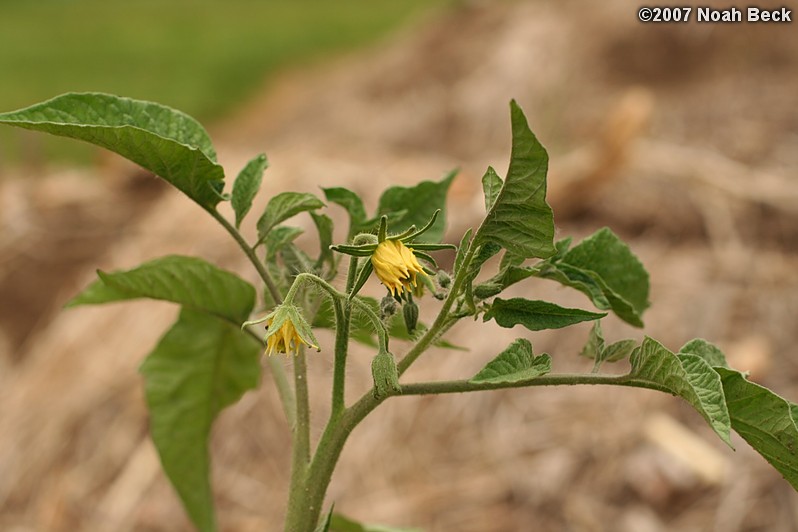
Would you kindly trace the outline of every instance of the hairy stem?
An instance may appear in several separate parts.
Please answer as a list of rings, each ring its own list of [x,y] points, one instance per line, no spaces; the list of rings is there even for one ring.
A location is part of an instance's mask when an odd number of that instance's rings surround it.
[[[334,365],[330,419],[327,423],[334,423],[337,418],[342,414],[345,407],[345,386],[346,362],[348,350],[351,308],[342,301],[336,298],[332,302],[335,313],[336,327],[336,332],[334,352]]]
[[[295,414],[296,406],[294,393],[289,383],[283,364],[276,357],[267,356],[266,361],[268,365],[280,398],[281,402],[289,427],[293,429],[295,422]],[[244,331],[265,346],[264,339],[249,327],[244,327]]]
[[[434,341],[454,324],[455,320],[450,316],[449,312],[454,302],[457,298],[464,282],[468,271],[468,267],[474,256],[476,247],[473,244],[473,240],[456,275],[450,291],[443,304],[441,309],[432,325],[427,331],[408,352],[397,365],[398,372],[400,377]]]
[[[255,268],[268,289],[270,294],[274,300],[278,304],[282,302],[282,295],[266,269],[255,253],[254,248],[249,245],[238,230],[215,209],[207,210],[227,231],[236,241],[241,249],[247,256]]]
[[[402,395],[419,395],[457,393],[528,387],[564,385],[612,385],[650,389],[671,394],[673,393],[670,389],[660,384],[628,375],[592,374],[551,374],[520,382],[505,382],[501,383],[473,382],[465,380],[411,383],[402,385]]]
[[[296,423],[296,400],[294,394],[287,377],[283,364],[275,357],[267,356],[266,361],[268,365],[277,389],[289,428],[293,428]]]
[[[345,381],[346,363],[348,352],[350,324],[351,320],[351,307],[340,298],[333,296],[336,324],[336,330],[334,360],[334,369],[330,419],[327,424],[333,423],[343,413],[345,406]],[[355,282],[358,261],[356,257],[350,257],[350,260],[346,282],[346,294],[350,293]]]
[[[331,480],[334,470],[344,446],[353,429],[372,411],[385,399],[376,399],[373,394],[369,393],[361,398],[358,402],[345,410],[338,422],[328,424],[320,440],[315,454],[308,470],[307,480],[305,521],[301,521],[303,527],[290,529],[286,526],[286,530],[312,530],[319,521],[327,489]]]
[[[308,479],[307,475],[310,458],[310,415],[307,380],[307,372],[305,352],[301,347],[295,359],[294,371],[296,396],[296,420],[293,430],[292,463],[287,516],[285,526],[285,531],[306,530],[311,529],[304,525],[302,515],[306,512],[307,504]]]

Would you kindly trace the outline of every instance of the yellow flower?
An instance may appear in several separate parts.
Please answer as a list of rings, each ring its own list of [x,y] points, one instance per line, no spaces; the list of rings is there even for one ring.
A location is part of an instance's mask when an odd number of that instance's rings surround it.
[[[267,338],[267,345],[266,354],[270,356],[275,353],[284,353],[288,354],[292,352],[297,355],[300,345],[304,342],[297,332],[293,324],[290,320],[285,320],[279,329]],[[271,326],[271,319],[268,325]]]
[[[399,239],[388,239],[379,243],[371,258],[371,262],[377,275],[380,280],[395,297],[404,291],[408,291],[417,286],[417,274],[427,275],[413,253],[412,248],[408,248]]]
[[[330,246],[334,251],[362,258],[370,257],[370,261],[363,265],[349,294],[350,299],[362,288],[373,270],[392,296],[408,301],[412,301],[412,296],[420,297],[423,293],[423,283],[418,282],[417,274],[428,275],[418,260],[420,258],[437,269],[436,261],[425,252],[456,248],[452,245],[417,241],[415,239],[431,228],[434,224],[440,211],[436,211],[426,225],[419,230],[413,225],[401,233],[388,237],[387,224],[387,215],[382,215],[376,235],[366,233],[357,235],[352,243]],[[404,244],[409,244],[414,247],[408,247]]]
[[[275,353],[298,354],[300,348],[303,344],[313,348],[319,350],[316,339],[313,335],[310,327],[302,315],[299,308],[291,304],[281,304],[273,312],[261,319],[245,323],[247,325],[267,321],[267,332],[264,339],[266,343],[266,354],[270,356]]]
[[[303,316],[300,308],[290,303],[284,303],[277,306],[272,312],[265,316],[254,320],[244,322],[241,328],[266,322],[266,334],[264,338],[266,345],[266,354],[270,356],[275,353],[298,354],[302,344],[306,345],[320,351],[310,326]]]

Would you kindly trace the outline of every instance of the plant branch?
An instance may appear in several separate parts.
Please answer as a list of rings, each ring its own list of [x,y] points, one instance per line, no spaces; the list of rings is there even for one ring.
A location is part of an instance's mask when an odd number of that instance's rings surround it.
[[[367,393],[357,403],[346,409],[337,423],[328,423],[320,440],[312,461],[308,469],[305,514],[297,518],[297,523],[304,527],[288,528],[288,524],[285,530],[310,530],[317,525],[324,500],[325,495],[337,463],[346,441],[354,428],[385,399],[376,399],[372,393]]]
[[[426,332],[407,353],[397,365],[398,372],[400,377],[431,344],[446,330],[452,326],[456,320],[452,319],[449,312],[454,302],[457,298],[468,273],[468,268],[474,256],[476,248],[473,244],[473,238],[471,243],[458,272],[457,272],[450,291],[442,306],[434,322]]]
[[[334,370],[332,390],[331,409],[329,424],[333,423],[343,412],[345,408],[345,385],[346,363],[348,353],[349,337],[351,318],[351,307],[338,297],[332,297],[336,322],[336,329],[334,359]],[[346,294],[350,293],[355,282],[358,261],[356,257],[350,257],[349,265],[346,282]]]
[[[388,351],[388,347],[389,335],[384,323],[380,319],[374,312],[373,309],[361,300],[353,297],[351,304],[356,307],[365,314],[367,318],[371,321],[378,338],[378,345],[381,350]]]
[[[303,462],[308,462],[310,458],[309,430],[310,426],[309,405],[306,358],[304,349],[300,349],[295,358],[295,387],[297,395],[296,400],[297,409],[296,416],[296,443],[301,455],[300,457]]]
[[[334,309],[336,324],[334,355],[334,367],[331,404],[331,410],[329,423],[333,423],[343,412],[345,408],[345,386],[346,364],[348,349],[351,312],[351,308],[338,298],[333,298],[332,304]]]
[[[282,295],[266,269],[255,253],[254,248],[249,245],[237,229],[215,209],[209,209],[208,211],[227,231],[236,241],[242,250],[256,269],[259,275],[265,284],[275,302],[278,304],[282,302]]]
[[[307,476],[310,459],[310,415],[308,394],[306,361],[304,348],[300,348],[295,358],[294,370],[296,397],[296,422],[293,429],[292,461],[286,524],[286,530],[304,530],[299,524],[292,520],[302,520],[302,514],[307,510]]]
[[[564,385],[609,385],[644,388],[672,394],[672,390],[660,384],[628,375],[588,374],[564,374],[549,374],[526,381],[516,382],[491,383],[487,382],[473,382],[465,380],[411,383],[402,385],[402,395],[420,395],[457,393],[528,387]]]

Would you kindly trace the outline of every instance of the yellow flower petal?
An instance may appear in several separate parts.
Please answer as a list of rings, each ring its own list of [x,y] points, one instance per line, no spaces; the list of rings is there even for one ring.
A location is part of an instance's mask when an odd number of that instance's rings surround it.
[[[394,296],[400,294],[405,290],[410,290],[412,286],[416,286],[416,277],[418,273],[426,275],[411,249],[407,247],[399,240],[385,240],[378,245],[371,259],[376,275]]]
[[[310,345],[310,347],[316,347],[309,344],[303,340],[298,333],[292,321],[288,319],[284,321],[279,330],[268,336],[266,340],[267,344],[266,353],[270,356],[275,353],[298,354],[299,349],[301,344]],[[272,320],[267,323],[271,326]]]

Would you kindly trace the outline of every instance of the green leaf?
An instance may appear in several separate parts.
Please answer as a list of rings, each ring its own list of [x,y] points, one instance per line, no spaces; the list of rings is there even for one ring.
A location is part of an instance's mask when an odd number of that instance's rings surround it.
[[[338,513],[334,513],[332,517],[330,530],[333,532],[422,532],[422,529],[412,528],[399,528],[380,525],[359,523]]]
[[[517,339],[489,363],[468,382],[475,383],[518,383],[531,380],[551,372],[551,359],[549,355],[545,354],[534,356],[531,343],[525,339]]]
[[[288,274],[292,277],[304,272],[315,272],[315,262],[306,253],[293,243],[289,243],[281,248],[280,254]]]
[[[599,320],[594,322],[589,335],[588,340],[580,353],[580,356],[596,360],[597,362],[597,367],[599,365],[598,360],[600,358],[605,346],[605,342]]]
[[[472,230],[473,229],[469,228],[462,237],[456,253],[453,271],[456,276],[462,266],[463,262],[468,251],[471,243]]]
[[[257,223],[259,237],[259,241],[263,241],[270,231],[278,224],[304,211],[309,211],[324,207],[324,203],[311,193],[283,192],[272,197],[268,203],[263,214]]]
[[[550,263],[548,264],[543,264],[539,270],[530,270],[531,274],[537,275],[542,278],[554,280],[565,286],[568,286],[578,290],[588,296],[596,307],[602,310],[607,310],[611,308],[610,303],[605,295],[597,275],[591,272],[562,263]]]
[[[620,240],[609,228],[603,228],[570,249],[557,265],[561,268],[567,265],[588,276],[599,286],[610,307],[620,318],[635,326],[643,327],[641,316],[648,306],[649,278],[647,271],[625,243]],[[572,279],[572,273],[565,273]],[[579,280],[588,283],[584,278]]]
[[[539,274],[538,268],[527,267],[522,265],[526,259],[509,251],[505,251],[500,263],[499,271],[494,277],[475,287],[474,292],[478,297],[485,298],[498,294],[506,288],[529,277]]]
[[[184,309],[175,325],[168,331],[142,365],[140,370],[145,380],[145,393],[150,415],[150,430],[164,469],[180,497],[190,517],[200,531],[209,532],[216,530],[210,481],[209,436],[213,421],[221,410],[239,400],[243,393],[258,386],[260,371],[259,361],[261,346],[236,326],[203,313]]]
[[[572,237],[567,237],[555,242],[556,254],[548,259],[552,261],[561,259],[564,255],[570,248],[572,241]]]
[[[319,214],[311,212],[311,216],[316,227],[319,237],[320,249],[320,253],[315,265],[319,269],[326,260],[329,263],[332,271],[333,265],[333,254],[331,248],[333,237],[333,222],[331,218],[324,214]]]
[[[216,154],[207,133],[198,122],[184,113],[159,104],[99,93],[69,93],[18,111],[0,114],[0,123],[85,141],[117,153],[159,176],[169,182],[203,207],[209,210],[222,200],[221,194],[224,186],[224,170],[216,163]]]
[[[332,504],[329,511],[326,515],[323,521],[321,521],[317,527],[314,532],[328,532],[330,529],[332,517],[334,509],[334,504]]]
[[[442,211],[430,229],[425,232],[423,241],[430,242],[438,242],[443,238],[446,216],[446,196],[451,183],[457,172],[452,170],[439,182],[424,181],[412,187],[393,186],[388,189],[380,196],[377,215],[381,216],[400,211],[404,211],[403,215],[389,221],[391,233],[401,233],[413,225],[420,227],[424,226],[437,210]]]
[[[507,251],[506,250],[500,262],[498,274],[474,287],[474,295],[480,299],[485,299],[496,295],[505,289],[509,285],[524,279],[536,273],[530,268],[520,266],[526,259]],[[497,250],[501,250],[500,246],[494,244]],[[525,270],[529,270],[532,273],[526,273]]]
[[[501,251],[501,247],[497,244],[492,242],[487,242],[480,245],[477,249],[468,267],[468,274],[466,278],[469,281],[473,281],[479,273],[483,265],[489,260]]]
[[[596,360],[592,371],[597,373],[604,362],[615,362],[624,359],[630,355],[637,346],[637,341],[630,339],[625,339],[606,345],[601,328],[600,321],[595,321],[587,342],[580,354],[582,356]]]
[[[798,491],[798,431],[795,414],[798,405],[791,403],[764,387],[749,381],[740,372],[721,367],[715,367],[722,381],[733,428],[781,474]]]
[[[548,155],[531,131],[523,112],[516,102],[511,101],[512,151],[507,177],[475,238],[478,243],[491,242],[497,243],[509,251],[526,258],[545,258],[553,255],[556,250],[553,243],[554,227],[552,211],[546,200],[546,177],[548,166]]]
[[[504,270],[513,267],[520,267],[526,259],[523,256],[517,255],[509,251],[505,251],[500,262],[499,271]]]
[[[172,255],[147,262],[132,270],[109,273],[98,271],[99,279],[68,303],[68,307],[90,304],[98,304],[140,298],[149,298],[174,302],[195,310],[207,312],[237,324],[244,322],[252,310],[255,299],[255,289],[248,283],[233,273],[221,269],[199,258]]]
[[[478,285],[472,288],[472,293],[475,298],[479,300],[487,299],[496,295],[502,292],[503,288],[500,284],[492,282],[485,282]]]
[[[479,245],[467,266],[467,270],[462,283],[462,289],[466,306],[466,312],[470,315],[477,314],[478,310],[476,304],[473,282],[480,272],[484,263],[501,251],[501,247],[497,243],[489,242]],[[481,299],[495,295],[498,291],[495,292],[490,289],[493,287],[482,287],[478,296]]]
[[[265,154],[260,154],[247,163],[235,180],[232,191],[231,204],[235,213],[235,225],[237,229],[251,208],[253,200],[260,188],[264,171],[268,166],[268,161]]]
[[[728,368],[728,364],[722,351],[715,345],[703,339],[698,338],[690,341],[683,346],[679,351],[680,354],[687,353],[696,355],[704,359],[711,367],[724,367]]]
[[[482,179],[482,183],[485,203],[485,207],[486,213],[490,211],[499,195],[503,182],[493,168],[489,166]]]
[[[278,225],[271,230],[264,240],[263,244],[266,250],[266,262],[272,261],[283,248],[291,243],[300,235],[305,231],[297,227]]]
[[[326,198],[328,201],[339,205],[345,209],[349,215],[350,221],[348,236],[347,241],[352,239],[367,219],[367,215],[362,200],[357,194],[350,190],[342,187],[334,187],[332,188],[322,188]]]
[[[602,360],[608,362],[616,362],[624,359],[630,356],[631,354],[637,346],[637,342],[632,339],[623,339],[606,346],[602,352],[601,357]]]
[[[705,360],[696,355],[688,354],[675,355],[653,339],[646,337],[641,346],[632,353],[631,358],[632,369],[629,375],[633,378],[655,384],[666,391],[683,398],[699,412],[722,440],[731,446],[730,437],[731,424],[720,377]]]
[[[511,328],[519,323],[528,329],[534,331],[560,328],[580,322],[595,320],[604,317],[607,313],[593,313],[581,309],[565,308],[549,302],[528,300],[523,298],[514,298],[506,300],[496,298],[484,316],[483,322],[493,318],[500,327]]]
[[[358,272],[355,277],[355,281],[347,298],[352,299],[360,291],[370,277],[373,271],[373,265],[370,260],[366,260],[356,268]],[[349,261],[353,261],[357,260],[354,256]]]

